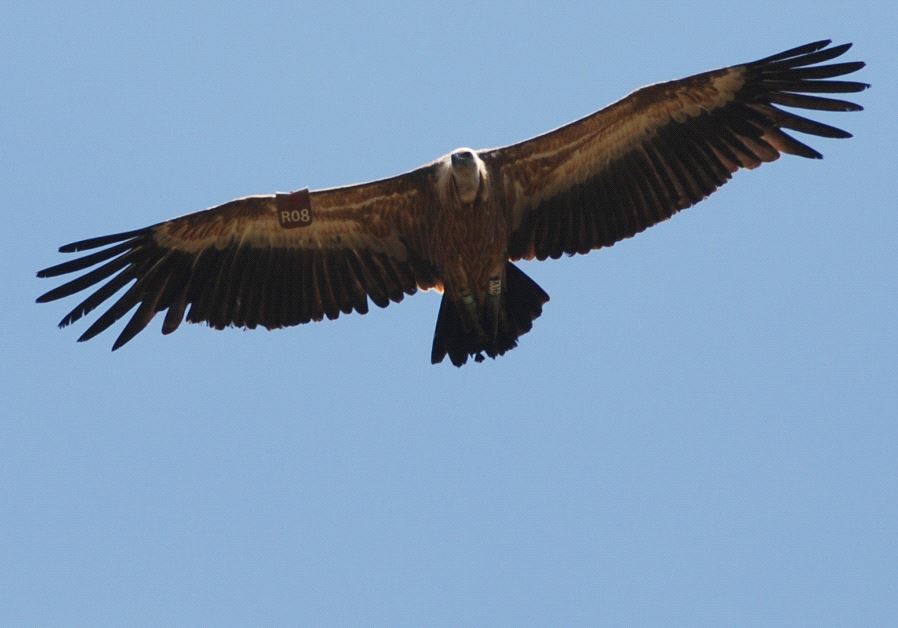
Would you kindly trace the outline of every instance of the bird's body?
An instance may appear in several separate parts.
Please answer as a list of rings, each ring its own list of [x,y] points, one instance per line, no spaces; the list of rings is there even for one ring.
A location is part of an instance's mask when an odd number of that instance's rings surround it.
[[[430,241],[435,265],[447,291],[454,294],[473,293],[479,300],[485,296],[489,279],[501,274],[506,258],[506,244],[509,231],[509,219],[502,204],[492,189],[492,181],[481,159],[468,149],[460,149],[439,161],[435,173],[435,186],[441,211],[435,213]],[[459,153],[470,155],[466,163],[453,157]]]
[[[165,311],[162,333],[172,333],[184,319],[220,328],[231,326],[277,328],[367,310],[369,300],[382,307],[420,289],[443,290],[432,351],[433,363],[448,355],[455,365],[500,355],[514,347],[540,313],[549,296],[513,264],[514,260],[556,258],[610,245],[635,234],[708,196],[741,168],[753,168],[786,153],[817,159],[821,154],[787,134],[784,128],[825,137],[849,137],[845,131],[784,111],[781,106],[833,111],[860,110],[854,103],[811,94],[862,91],[865,83],[825,80],[861,69],[861,62],[818,65],[844,53],[851,44],[830,47],[823,40],[749,63],[643,88],[607,108],[531,140],[498,149],[459,149],[416,170],[383,180],[332,189],[248,197],[142,229],[80,241],[60,248],[66,252],[108,247],[39,272],[43,278],[98,267],[41,296],[38,301],[59,299],[100,283],[99,287],[62,320],[61,326],[70,324],[130,284],[122,296],[88,328],[79,340],[91,338],[137,307],[114,345],[116,349],[142,330],[157,313]]]

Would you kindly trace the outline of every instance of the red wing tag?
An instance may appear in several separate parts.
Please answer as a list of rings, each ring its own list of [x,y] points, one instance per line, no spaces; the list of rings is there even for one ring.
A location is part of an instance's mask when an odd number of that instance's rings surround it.
[[[279,223],[282,228],[289,229],[293,228],[306,227],[312,224],[313,220],[309,188],[304,189],[284,194],[276,194],[276,204]]]

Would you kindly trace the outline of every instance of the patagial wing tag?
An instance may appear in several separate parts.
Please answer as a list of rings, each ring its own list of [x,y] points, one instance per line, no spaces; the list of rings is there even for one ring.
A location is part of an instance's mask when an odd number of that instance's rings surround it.
[[[313,221],[310,193],[308,188],[288,193],[276,194],[276,207],[279,223],[282,228],[289,229],[310,226]]]

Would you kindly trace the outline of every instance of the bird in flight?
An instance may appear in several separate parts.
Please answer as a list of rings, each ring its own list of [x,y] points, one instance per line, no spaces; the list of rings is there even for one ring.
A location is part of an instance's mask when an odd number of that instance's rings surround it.
[[[137,307],[112,346],[117,350],[147,326],[157,313],[165,312],[161,333],[173,333],[184,319],[222,329],[229,326],[275,329],[369,310],[369,300],[381,308],[421,289],[442,291],[430,359],[437,364],[447,356],[455,366],[498,356],[517,346],[518,338],[529,331],[550,296],[512,262],[586,253],[632,236],[709,196],[739,170],[775,160],[783,153],[817,159],[822,155],[788,133],[792,131],[829,138],[851,137],[846,131],[795,114],[782,107],[829,111],[858,111],[861,105],[819,94],[860,92],[869,84],[832,79],[862,69],[864,62],[828,63],[851,48],[822,40],[753,61],[642,88],[602,110],[537,137],[505,147],[479,150],[462,148],[407,173],[380,180],[336,188],[245,197],[143,228],[74,242],[58,249],[65,253],[98,250],[37,272],[39,278],[88,271],[36,299],[44,303],[98,287],[61,320],[60,328],[73,323],[128,287],[80,336],[79,341],[91,339]]]

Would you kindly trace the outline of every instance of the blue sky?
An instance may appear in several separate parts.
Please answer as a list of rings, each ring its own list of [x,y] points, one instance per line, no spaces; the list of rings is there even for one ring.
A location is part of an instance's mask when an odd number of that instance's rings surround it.
[[[506,4],[280,3],[224,7],[218,3],[4,3],[0,25],[0,134],[4,211],[2,283],[3,419],[0,423],[0,624],[66,624],[547,625],[889,625],[898,614],[898,330],[898,242],[895,3],[753,3]],[[458,369],[428,364],[439,296],[425,293],[368,315],[274,332],[213,331],[195,325],[162,338],[158,320],[120,352],[110,353],[114,332],[76,344],[84,325],[60,331],[54,326],[74,302],[37,306],[33,299],[55,283],[35,279],[34,271],[62,260],[55,247],[75,239],[135,228],[248,194],[340,185],[399,173],[463,145],[483,147],[513,143],[586,114],[645,84],[756,58],[823,37],[856,42],[849,56],[870,63],[857,77],[875,85],[855,98],[867,111],[820,117],[855,134],[852,140],[811,139],[824,161],[787,158],[737,177],[710,199],[631,240],[585,256],[523,266],[553,297],[518,348],[499,360]]]

